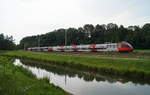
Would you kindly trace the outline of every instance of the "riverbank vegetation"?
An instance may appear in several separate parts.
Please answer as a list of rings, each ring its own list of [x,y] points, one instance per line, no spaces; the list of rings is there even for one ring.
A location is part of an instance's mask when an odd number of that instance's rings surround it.
[[[97,71],[98,72],[103,72],[116,75],[121,75],[133,78],[148,79],[150,79],[150,59],[148,58],[125,58],[107,57],[92,56],[80,55],[66,55],[62,54],[48,53],[49,54],[45,53],[32,52],[26,51],[9,51],[7,52],[0,53],[2,54],[0,55],[9,56],[23,58],[31,59],[36,60],[43,61],[55,64],[80,68],[84,68]]]
[[[26,59],[22,59],[20,60],[23,65],[34,68],[38,68],[43,69],[49,72],[51,72],[58,75],[63,76],[68,76],[72,78],[76,77],[81,78],[85,81],[89,81],[90,82],[94,81],[94,80],[98,82],[102,82],[107,81],[111,83],[114,83],[118,81],[122,83],[125,83],[132,82],[132,83],[144,85],[145,84],[150,84],[150,80],[145,80],[137,78],[132,78],[124,76],[121,76],[108,74],[101,72],[95,72],[95,71],[83,68],[84,69],[80,68],[73,68],[61,65],[53,64],[51,64],[44,62],[33,60]]]
[[[8,58],[0,56],[0,95],[68,95],[67,93],[60,88],[49,83],[49,80],[46,78],[38,80],[31,72],[27,70],[22,67],[15,66],[11,63],[14,61],[12,58]]]

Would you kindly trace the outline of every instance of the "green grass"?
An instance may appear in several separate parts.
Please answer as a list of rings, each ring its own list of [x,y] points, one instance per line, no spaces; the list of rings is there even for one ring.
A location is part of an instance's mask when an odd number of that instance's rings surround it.
[[[140,53],[150,53],[150,49],[142,50],[138,49],[140,50],[136,49],[138,50],[135,50],[135,52]]]
[[[44,61],[50,62],[58,64],[72,66],[72,67],[75,66],[79,68],[83,67],[96,70],[98,71],[102,71],[108,73],[122,75],[126,75],[132,77],[147,78],[145,79],[150,78],[150,59],[146,58],[125,58],[103,57],[94,56],[78,55],[68,55],[60,54],[48,53],[50,54],[44,53],[33,52],[25,51],[7,51],[9,52],[4,52],[1,54],[5,55],[18,57],[23,58],[25,58]]]
[[[27,70],[22,67],[15,66],[12,64],[11,64],[14,60],[4,57],[0,56],[0,95],[68,95],[67,93],[60,88],[55,86],[54,85],[49,83],[49,80],[45,78],[43,79],[38,80],[31,72]]]

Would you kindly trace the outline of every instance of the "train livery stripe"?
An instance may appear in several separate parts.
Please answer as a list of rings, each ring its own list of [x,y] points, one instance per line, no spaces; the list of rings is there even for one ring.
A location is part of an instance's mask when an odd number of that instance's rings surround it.
[[[90,51],[92,52],[96,52],[97,51],[96,46],[96,44],[92,45],[89,45]]]
[[[133,47],[128,43],[126,42],[122,42],[120,43],[116,43],[102,44],[98,44],[84,45],[79,45],[65,46],[58,46],[44,47],[38,47],[28,48],[28,50],[33,51],[89,51],[93,52],[100,51],[130,51],[128,52],[133,51]]]

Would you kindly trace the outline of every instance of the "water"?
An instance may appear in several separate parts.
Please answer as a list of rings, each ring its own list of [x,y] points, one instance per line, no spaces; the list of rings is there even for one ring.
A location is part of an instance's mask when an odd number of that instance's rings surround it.
[[[54,65],[49,66],[45,66],[39,65],[35,62],[25,61],[17,59],[16,59],[14,63],[12,64],[16,65],[21,66],[29,70],[35,75],[38,77],[36,78],[42,78],[46,77],[49,78],[50,82],[62,88],[66,91],[71,93],[75,95],[150,95],[150,85],[146,83],[141,82],[141,83],[136,82],[125,79],[117,78],[113,78],[111,77],[98,74],[97,73],[84,71],[76,70],[72,68],[63,67]]]

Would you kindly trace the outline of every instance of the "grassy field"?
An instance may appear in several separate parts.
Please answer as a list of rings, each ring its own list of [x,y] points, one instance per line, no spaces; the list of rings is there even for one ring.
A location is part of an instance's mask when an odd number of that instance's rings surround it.
[[[42,79],[38,80],[31,72],[27,70],[22,67],[18,67],[11,64],[14,60],[4,57],[0,56],[0,95],[68,95],[67,93],[60,88],[55,86],[52,84],[50,84],[48,79]]]
[[[139,78],[150,79],[150,59],[148,58],[129,58],[109,57],[90,56],[82,55],[66,55],[62,54],[48,53],[28,52],[30,51],[7,51],[9,52],[4,52],[0,54],[4,55],[18,57],[22,58],[26,58],[30,59],[55,63],[57,64],[70,66],[80,68],[85,68],[94,70],[98,71],[102,71],[107,73],[120,75],[124,75],[132,77]]]
[[[137,50],[139,49],[135,50],[135,52],[140,53],[150,53],[150,49],[144,50]]]

